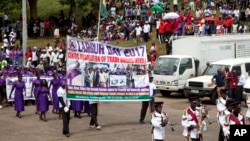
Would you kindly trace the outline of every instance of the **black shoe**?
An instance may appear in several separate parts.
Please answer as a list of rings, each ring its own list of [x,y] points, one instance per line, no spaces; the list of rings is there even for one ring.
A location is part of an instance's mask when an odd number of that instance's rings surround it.
[[[140,124],[145,124],[145,122],[144,121],[140,121]]]

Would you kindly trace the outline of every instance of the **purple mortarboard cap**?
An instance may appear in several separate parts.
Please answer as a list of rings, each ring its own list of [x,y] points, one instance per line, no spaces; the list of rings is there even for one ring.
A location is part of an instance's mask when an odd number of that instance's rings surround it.
[[[66,86],[66,81],[65,80],[61,80],[61,86]]]
[[[48,71],[48,75],[51,76],[53,75],[53,71]]]

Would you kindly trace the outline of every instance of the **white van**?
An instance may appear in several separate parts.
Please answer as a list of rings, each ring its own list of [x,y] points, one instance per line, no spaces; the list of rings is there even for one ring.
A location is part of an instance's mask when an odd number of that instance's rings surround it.
[[[237,58],[235,59],[227,59],[214,62],[209,65],[208,66],[205,71],[203,75],[199,77],[192,78],[187,80],[185,86],[185,91],[187,95],[187,96],[194,95],[200,95],[204,97],[210,97],[211,101],[214,103],[216,102],[217,96],[216,89],[216,85],[211,85],[211,80],[213,76],[217,74],[217,70],[220,69],[220,70],[224,70],[225,67],[228,67],[230,71],[234,70],[239,71],[246,76],[247,79],[248,77],[248,72],[250,72],[250,58]]]

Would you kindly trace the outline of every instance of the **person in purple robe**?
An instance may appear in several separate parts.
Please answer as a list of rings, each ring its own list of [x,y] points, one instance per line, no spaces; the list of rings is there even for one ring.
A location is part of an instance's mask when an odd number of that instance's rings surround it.
[[[40,116],[40,120],[42,120],[46,122],[47,121],[46,117],[46,113],[49,109],[49,102],[48,95],[51,100],[52,101],[50,93],[47,82],[45,79],[42,79],[41,82],[41,84],[39,88],[38,87],[38,91],[36,97],[36,98],[38,101],[38,111],[41,112]]]
[[[83,103],[84,107],[84,113],[87,113],[89,117],[91,112],[90,110],[90,106],[89,101],[83,101],[84,105]]]
[[[26,82],[22,81],[22,76],[20,73],[18,76],[18,80],[14,82],[9,96],[9,99],[11,99],[11,96],[15,88],[14,99],[15,107],[15,111],[17,111],[16,116],[20,118],[22,117],[20,112],[24,111],[25,110],[24,107],[24,98],[23,94],[24,92],[26,97],[26,90],[25,83]]]
[[[49,88],[50,90],[52,86],[52,94],[53,106],[52,113],[56,113],[59,114],[59,103],[57,93],[57,91],[60,86],[60,81],[61,81],[58,76],[58,73],[54,73],[53,76],[54,78],[50,81],[50,85]]]
[[[39,114],[38,112],[38,108],[39,102],[36,98],[37,98],[37,94],[40,86],[41,84],[40,74],[39,71],[36,75],[37,78],[34,80],[33,80],[32,84],[31,93],[31,97],[34,97],[35,98],[36,106],[36,112],[34,113]]]
[[[0,109],[3,108],[2,105],[3,100],[5,99],[7,102],[6,91],[6,76],[5,73],[4,75],[2,71],[0,74]]]
[[[72,110],[73,110],[75,114],[74,117],[82,118],[81,117],[81,111],[83,111],[83,101],[77,100],[72,100],[71,103]]]
[[[82,74],[81,73],[79,66],[80,68],[80,64],[77,60],[75,66],[72,70],[69,71],[68,76],[69,81],[69,85],[72,85],[72,82],[75,77]]]

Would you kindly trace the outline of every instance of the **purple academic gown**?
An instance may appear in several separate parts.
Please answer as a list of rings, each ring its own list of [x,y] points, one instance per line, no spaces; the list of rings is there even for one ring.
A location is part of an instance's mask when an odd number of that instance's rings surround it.
[[[81,112],[83,109],[83,101],[75,100],[71,100],[71,102],[72,110],[76,112]]]
[[[88,113],[89,114],[91,112],[90,107],[89,101],[84,101],[84,113]]]
[[[76,112],[81,112],[83,109],[83,101],[76,100],[72,100],[71,102],[72,110],[74,110]],[[69,82],[70,80],[70,85],[72,85],[72,80],[77,76],[81,74],[82,73],[77,70],[73,70],[68,74]]]
[[[53,109],[58,110],[59,108],[59,102],[57,94],[57,91],[60,86],[60,79],[52,79],[51,81],[52,89],[52,93],[53,105]]]
[[[25,84],[22,80],[22,82],[15,81],[13,84],[13,88],[15,89],[14,98],[15,111],[20,111],[18,112],[23,111],[24,111],[24,99],[23,92],[26,88],[25,89]]]
[[[38,99],[37,97],[38,101],[38,105],[39,103],[38,107],[38,111],[41,112],[47,112],[49,109],[49,99],[48,101],[49,90],[48,88],[44,88],[40,87],[38,90],[38,95],[37,93]]]

